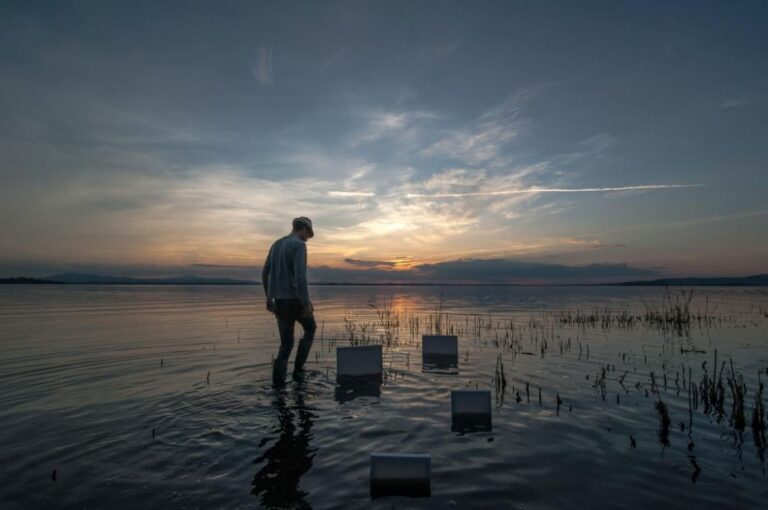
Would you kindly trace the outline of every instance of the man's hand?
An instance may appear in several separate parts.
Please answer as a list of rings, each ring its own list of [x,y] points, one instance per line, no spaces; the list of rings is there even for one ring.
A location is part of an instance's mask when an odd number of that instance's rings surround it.
[[[304,309],[303,311],[303,315],[304,317],[308,317],[312,315],[314,310],[313,306],[310,302]]]
[[[268,298],[267,297],[266,304],[266,310],[271,313],[274,313],[274,304],[272,299]]]

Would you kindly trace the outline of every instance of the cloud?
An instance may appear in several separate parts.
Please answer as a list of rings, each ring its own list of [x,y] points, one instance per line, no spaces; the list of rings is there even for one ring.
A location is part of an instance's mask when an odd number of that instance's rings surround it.
[[[600,192],[637,191],[701,187],[701,184],[660,184],[656,185],[638,185],[632,186],[610,187],[578,188],[544,188],[536,187],[521,189],[476,191],[472,192],[442,193],[427,194],[411,193],[405,195],[409,198],[454,198],[472,196],[499,196],[527,194],[554,193],[577,193]]]
[[[351,269],[322,266],[310,268],[310,280],[316,282],[384,283],[389,282],[413,283],[594,283],[623,281],[628,278],[654,277],[659,274],[659,269],[634,267],[624,263],[596,263],[581,265],[572,265],[523,261],[503,258],[494,259],[464,259],[418,265],[408,270],[394,270],[385,265],[378,265],[378,261],[355,261],[359,269]]]
[[[518,91],[501,104],[485,112],[469,127],[452,131],[422,151],[424,156],[443,158],[460,161],[465,164],[474,165],[497,163],[505,147],[510,143],[520,137],[527,122],[522,116],[522,106],[534,95],[529,91]]]
[[[735,99],[727,100],[720,104],[720,108],[725,109],[738,107],[747,105],[752,103],[753,100],[745,98],[741,98],[739,99]]]
[[[363,260],[347,258],[343,260],[346,263],[354,266],[370,268],[373,267],[394,267],[398,264],[394,261],[368,260]]]
[[[0,251],[15,257],[50,261],[49,250],[40,250],[35,247],[55,244],[56,259],[61,262],[77,262],[86,252],[91,259],[107,263],[137,262],[162,264],[207,263],[248,264],[260,259],[269,242],[289,229],[291,216],[309,215],[324,229],[335,222],[334,218],[343,218],[356,223],[365,219],[361,214],[367,206],[333,199],[326,194],[338,187],[338,183],[320,178],[303,177],[278,181],[251,176],[241,167],[223,165],[207,165],[188,170],[182,178],[173,174],[138,175],[134,173],[74,176],[59,184],[55,194],[41,192],[24,194],[27,201],[34,197],[35,209],[15,222],[9,236],[0,237]],[[10,211],[16,204],[5,201],[0,204],[0,212]],[[27,240],[21,246],[13,240],[22,237]]]
[[[256,61],[251,65],[251,71],[255,79],[262,85],[267,86],[272,84],[273,80],[273,72],[272,57],[273,49],[271,45],[269,46],[260,46],[257,51]]]
[[[600,281],[613,280],[628,277],[652,276],[657,274],[658,270],[632,267],[624,263],[596,263],[584,265],[570,265],[520,261],[500,258],[501,259],[474,259],[458,260],[418,266],[415,271],[421,278],[439,281],[471,281],[492,282],[535,281],[558,282]]]
[[[328,196],[336,197],[351,198],[373,197],[377,195],[373,192],[357,191],[328,191]]]
[[[424,110],[411,110],[401,109],[387,110],[377,109],[369,110],[356,104],[349,116],[354,122],[355,128],[348,136],[345,145],[354,150],[363,148],[369,150],[377,148],[398,153],[409,153],[421,149],[433,130],[427,128],[428,124],[440,119],[438,115]]]
[[[257,269],[255,266],[245,265],[217,264],[205,263],[197,263],[188,265],[191,268],[195,268],[218,269],[244,269],[251,270],[255,271]]]
[[[416,111],[384,112],[377,112],[368,116],[368,122],[367,137],[370,139],[375,139],[393,131],[401,130],[410,126],[421,120],[436,118],[436,116],[428,112],[415,110]]]
[[[604,243],[600,241],[595,241],[588,246],[594,249],[617,248],[625,248],[628,246],[624,243]]]

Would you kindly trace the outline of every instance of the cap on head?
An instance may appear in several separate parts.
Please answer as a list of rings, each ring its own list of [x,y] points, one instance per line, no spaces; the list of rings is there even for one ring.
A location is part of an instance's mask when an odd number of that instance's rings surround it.
[[[294,229],[304,227],[308,228],[309,236],[310,238],[314,236],[312,221],[307,217],[298,217],[293,219],[292,225]]]

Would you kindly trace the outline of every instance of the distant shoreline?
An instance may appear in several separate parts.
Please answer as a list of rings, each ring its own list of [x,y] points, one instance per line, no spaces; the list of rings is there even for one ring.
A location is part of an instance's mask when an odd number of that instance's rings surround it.
[[[663,287],[761,287],[768,286],[768,274],[743,277],[695,278],[681,278],[609,283],[543,283],[537,284],[489,282],[485,283],[417,282],[311,282],[309,286],[322,287],[646,287],[650,286]],[[80,281],[66,281],[49,278],[16,277],[12,278],[0,278],[0,284],[13,285],[119,285],[166,286],[170,285],[191,286],[260,286],[261,282],[244,280],[226,280],[208,279],[199,277],[162,279],[147,279],[98,276],[91,280],[84,278]]]

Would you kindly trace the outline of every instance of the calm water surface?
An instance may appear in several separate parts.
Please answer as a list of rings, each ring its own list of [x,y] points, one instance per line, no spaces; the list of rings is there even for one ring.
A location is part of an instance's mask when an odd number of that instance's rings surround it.
[[[129,286],[0,286],[0,428],[2,432],[0,508],[362,508],[766,508],[768,476],[750,424],[759,380],[768,380],[768,288],[697,288],[690,308],[712,318],[685,331],[665,330],[644,323],[578,326],[563,320],[564,312],[615,316],[663,306],[663,288],[519,287],[313,287],[319,329],[306,380],[276,391],[270,387],[271,360],[277,349],[276,330],[257,287]],[[370,499],[368,481],[370,452],[431,452],[433,472],[432,497]],[[731,389],[725,388],[725,416],[689,409],[687,372],[698,385],[706,369],[712,375],[715,353],[744,378],[746,426],[740,434],[731,423]],[[356,393],[335,387],[335,347],[352,343],[384,343],[386,380],[379,392]],[[451,433],[450,390],[467,387],[494,390],[493,431],[467,434]],[[458,333],[461,355],[457,374],[426,373],[420,365],[419,335],[433,329],[439,306],[441,329]],[[659,398],[666,404],[671,419],[668,435],[660,434]],[[499,356],[507,386],[497,389]]]

